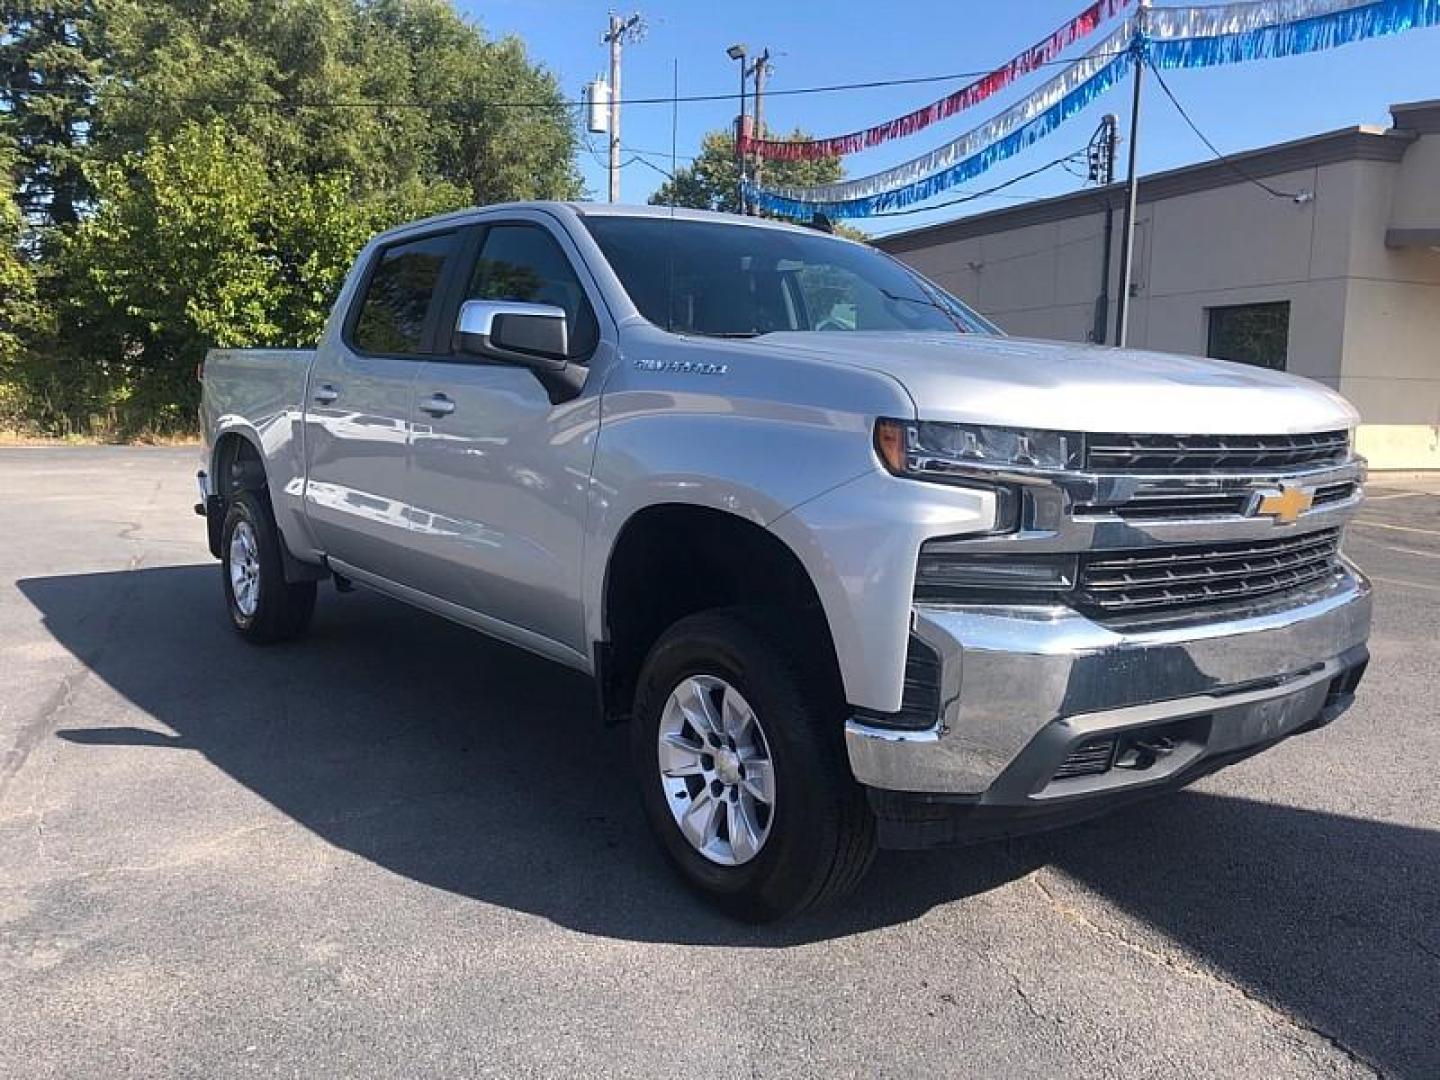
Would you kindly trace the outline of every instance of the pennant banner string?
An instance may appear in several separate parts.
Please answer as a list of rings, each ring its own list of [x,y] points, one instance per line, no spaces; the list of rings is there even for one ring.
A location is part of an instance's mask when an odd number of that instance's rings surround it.
[[[1143,31],[1134,15],[1071,67],[995,118],[929,154],[878,174],[834,184],[800,188],[764,188],[746,184],[747,199],[771,213],[803,218],[822,212],[833,218],[856,218],[921,202],[974,177],[1039,140],[1115,84],[1139,55],[1162,68],[1193,68],[1309,53],[1394,33],[1440,25],[1440,0],[1260,0],[1212,6],[1147,9]]]
[[[851,154],[917,133],[931,125],[975,106],[1029,73],[1056,60],[1068,47],[1090,35],[1125,9],[1134,0],[1098,0],[1042,41],[979,79],[937,101],[906,114],[860,131],[821,139],[787,140],[741,137],[741,150],[772,160],[807,160]]]

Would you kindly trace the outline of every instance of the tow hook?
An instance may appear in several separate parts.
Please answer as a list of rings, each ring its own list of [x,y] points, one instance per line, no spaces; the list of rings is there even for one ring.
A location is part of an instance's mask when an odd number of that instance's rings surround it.
[[[1146,738],[1135,738],[1124,741],[1114,760],[1114,767],[1142,771],[1151,768],[1159,758],[1167,756],[1175,750],[1174,740],[1167,736],[1153,736]]]

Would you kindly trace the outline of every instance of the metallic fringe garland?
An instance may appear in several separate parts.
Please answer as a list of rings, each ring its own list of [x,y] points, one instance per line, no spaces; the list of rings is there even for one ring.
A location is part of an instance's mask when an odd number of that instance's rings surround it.
[[[873,175],[835,183],[802,188],[777,187],[765,189],[770,194],[794,200],[834,204],[879,196],[943,172],[997,144],[1051,111],[1063,100],[1075,94],[1115,60],[1130,51],[1135,34],[1135,22],[1127,19],[1088,52],[1020,101],[998,113],[986,122],[928,153]]]
[[[1440,0],[1383,0],[1379,2],[1338,4],[1321,0],[1272,0],[1266,3],[1225,5],[1212,9],[1153,9],[1150,14],[1147,48],[1149,59],[1160,68],[1196,68],[1254,60],[1278,58],[1325,50],[1360,41],[1440,24]],[[1231,9],[1253,8],[1275,16],[1260,25],[1236,25],[1236,20],[1224,14]],[[1337,10],[1315,12],[1326,5]]]
[[[935,102],[907,114],[860,131],[820,139],[794,140],[743,138],[741,150],[771,160],[807,160],[851,154],[917,133],[931,125],[977,105],[1022,77],[1055,60],[1070,46],[1086,37],[1124,10],[1133,0],[1096,0],[1090,6],[1039,43],[977,80]]]
[[[747,184],[745,198],[766,211],[791,218],[808,219],[820,212],[834,219],[867,217],[883,211],[898,209],[926,200],[958,184],[966,182],[1038,141],[1076,113],[1083,109],[1125,76],[1134,60],[1129,52],[1120,55],[1046,111],[978,152],[939,172],[907,185],[866,197],[837,201],[818,201],[791,197]]]
[[[766,189],[746,184],[746,197],[767,212],[805,220],[820,212],[835,219],[864,217],[925,201],[982,173],[1038,141],[1113,86],[1128,72],[1137,50],[1161,68],[1195,68],[1320,51],[1371,38],[1440,25],[1440,0],[1262,0],[1258,2],[1199,7],[1150,9],[1145,34],[1136,36],[1132,51],[1121,54],[1077,84],[1074,75],[1115,49],[1114,34],[1069,70],[987,124],[930,155],[871,177],[814,188]],[[899,178],[934,159],[973,150],[962,159],[927,175],[880,190],[876,186]],[[984,135],[995,136],[977,150],[973,144]],[[1128,22],[1121,32],[1134,34]]]

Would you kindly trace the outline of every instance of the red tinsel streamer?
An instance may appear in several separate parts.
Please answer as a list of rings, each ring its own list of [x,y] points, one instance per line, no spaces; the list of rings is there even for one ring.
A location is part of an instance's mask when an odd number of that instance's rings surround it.
[[[847,155],[917,133],[932,124],[968,109],[985,100],[1016,80],[1057,58],[1066,48],[1090,34],[1125,8],[1132,0],[1098,0],[1044,40],[978,80],[931,104],[899,117],[861,131],[817,140],[791,141],[742,137],[741,152],[752,153],[769,160],[794,161]]]

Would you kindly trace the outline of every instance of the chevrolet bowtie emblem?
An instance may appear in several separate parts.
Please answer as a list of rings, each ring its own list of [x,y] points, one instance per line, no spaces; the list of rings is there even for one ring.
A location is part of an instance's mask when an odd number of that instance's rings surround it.
[[[1305,512],[1311,508],[1314,498],[1314,490],[1295,486],[1282,486],[1279,490],[1262,493],[1256,507],[1255,514],[1273,517],[1278,523],[1293,523]]]

